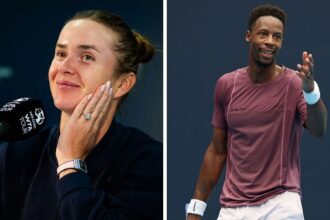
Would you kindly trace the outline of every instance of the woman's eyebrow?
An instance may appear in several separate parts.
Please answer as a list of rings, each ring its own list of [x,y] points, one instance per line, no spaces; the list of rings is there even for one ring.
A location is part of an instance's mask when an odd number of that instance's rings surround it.
[[[96,51],[96,52],[100,53],[99,49],[95,46],[93,45],[86,44],[82,44],[77,46],[79,48],[77,49],[87,50],[91,49]],[[67,45],[59,43],[57,43],[56,46],[57,47],[64,49],[68,48],[67,47]]]

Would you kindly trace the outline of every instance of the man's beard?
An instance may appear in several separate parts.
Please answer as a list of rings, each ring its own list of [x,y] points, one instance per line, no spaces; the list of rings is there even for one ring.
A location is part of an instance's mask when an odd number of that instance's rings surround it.
[[[256,63],[259,67],[261,67],[265,68],[271,66],[274,62],[274,58],[271,62],[267,63],[263,62],[259,60],[255,59]]]
[[[272,59],[272,60],[269,61],[271,62],[262,62],[261,59],[262,59],[261,57],[257,55],[253,55],[253,57],[255,61],[255,62],[259,67],[266,68],[272,65],[273,63],[274,65],[275,59],[275,55]]]

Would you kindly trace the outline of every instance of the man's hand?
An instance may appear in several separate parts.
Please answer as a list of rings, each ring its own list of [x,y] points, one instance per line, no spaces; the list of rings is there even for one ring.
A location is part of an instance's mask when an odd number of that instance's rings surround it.
[[[319,99],[318,102],[312,105],[307,105],[307,116],[306,125],[310,133],[318,137],[321,137],[325,135],[327,126],[327,111],[322,99]],[[305,51],[304,51],[302,55],[302,64],[298,64],[297,67],[299,71],[297,74],[302,80],[302,88],[304,92],[309,93],[314,90],[314,61],[312,55]]]
[[[302,80],[302,89],[307,93],[309,93],[313,91],[314,89],[314,63],[313,59],[312,54],[305,51],[302,54],[302,64],[298,64],[297,67],[299,71],[298,70],[297,74]]]
[[[200,220],[203,218],[199,215],[191,214],[188,214],[186,220]]]

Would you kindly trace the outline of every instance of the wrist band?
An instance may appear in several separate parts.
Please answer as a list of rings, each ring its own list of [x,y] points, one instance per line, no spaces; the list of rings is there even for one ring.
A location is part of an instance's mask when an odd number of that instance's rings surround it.
[[[303,92],[304,98],[306,102],[308,105],[312,105],[316,103],[317,103],[320,98],[320,91],[317,83],[316,82],[315,80],[314,82],[314,90],[312,92],[308,93],[307,94],[304,90]]]
[[[203,216],[205,210],[207,206],[207,204],[203,201],[195,199],[191,199],[190,203],[186,204],[186,214],[191,213],[189,214],[194,214],[198,215]]]

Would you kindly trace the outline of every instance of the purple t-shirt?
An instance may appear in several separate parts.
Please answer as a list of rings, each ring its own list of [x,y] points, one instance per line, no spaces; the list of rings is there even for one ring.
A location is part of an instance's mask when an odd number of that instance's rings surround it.
[[[256,85],[252,83],[245,67],[224,75],[218,79],[215,90],[214,101],[214,109],[212,121],[213,126],[227,132],[227,143],[228,151],[226,165],[226,176],[220,200],[222,207],[232,207],[252,205],[259,205],[274,196],[285,191],[301,192],[300,185],[300,157],[299,148],[303,130],[303,125],[307,117],[307,110],[301,87],[301,80],[293,70],[284,67],[282,72],[277,78],[270,82]]]

